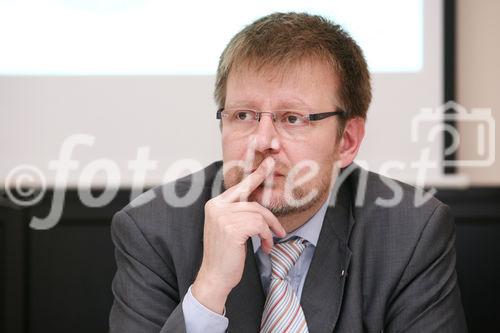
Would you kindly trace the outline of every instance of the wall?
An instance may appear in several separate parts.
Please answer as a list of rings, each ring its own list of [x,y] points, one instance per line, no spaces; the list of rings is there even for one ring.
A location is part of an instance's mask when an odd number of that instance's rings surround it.
[[[500,125],[500,21],[500,0],[483,0],[479,1],[465,0],[457,0],[457,101],[467,108],[491,108],[498,129]],[[472,184],[478,186],[500,186],[500,136],[496,130],[496,161],[491,167],[469,167],[459,168],[459,172],[469,177]],[[474,141],[476,132],[474,126],[460,126],[462,144],[458,154],[461,159],[474,157],[475,145],[466,143]]]

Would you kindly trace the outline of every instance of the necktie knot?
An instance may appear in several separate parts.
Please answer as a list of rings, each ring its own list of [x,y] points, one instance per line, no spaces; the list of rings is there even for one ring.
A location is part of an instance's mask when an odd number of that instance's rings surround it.
[[[294,238],[284,242],[275,244],[270,254],[272,267],[272,278],[277,279],[284,279],[288,274],[290,270],[295,264],[298,259],[306,247],[305,240],[299,237],[300,238]]]

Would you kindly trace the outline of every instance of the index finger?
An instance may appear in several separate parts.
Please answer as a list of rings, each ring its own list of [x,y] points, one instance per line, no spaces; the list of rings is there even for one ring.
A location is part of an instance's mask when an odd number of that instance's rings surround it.
[[[274,168],[275,163],[273,157],[267,157],[259,166],[256,170],[245,178],[239,183],[233,186],[227,190],[221,195],[222,199],[226,202],[234,202],[239,201],[238,199],[242,197],[248,198],[249,195],[265,180],[267,176],[271,174]]]

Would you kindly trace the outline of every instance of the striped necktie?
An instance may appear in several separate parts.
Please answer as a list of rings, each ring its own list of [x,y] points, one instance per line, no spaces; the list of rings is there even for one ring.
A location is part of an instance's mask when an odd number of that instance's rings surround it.
[[[299,301],[290,283],[286,278],[290,270],[294,265],[306,247],[305,242],[302,238],[295,238],[282,243],[275,244],[270,255],[271,257],[272,269],[271,280],[261,322],[261,333],[308,333],[308,329],[305,317]]]

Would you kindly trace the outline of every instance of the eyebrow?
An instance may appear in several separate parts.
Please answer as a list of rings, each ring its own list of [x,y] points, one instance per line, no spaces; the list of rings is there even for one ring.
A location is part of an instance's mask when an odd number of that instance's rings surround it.
[[[285,100],[278,103],[276,109],[283,109],[310,108],[310,106],[301,99],[299,98],[294,98],[290,100]],[[241,107],[253,109],[258,109],[257,103],[253,101],[249,100],[242,100],[240,101],[232,102],[227,105],[227,108],[236,108]]]

